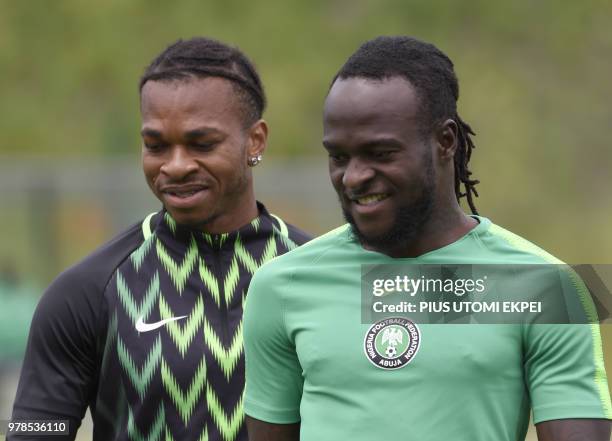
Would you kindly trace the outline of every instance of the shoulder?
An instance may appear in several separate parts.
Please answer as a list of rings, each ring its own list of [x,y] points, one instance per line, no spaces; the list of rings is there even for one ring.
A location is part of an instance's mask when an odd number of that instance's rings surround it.
[[[332,251],[336,251],[349,240],[349,225],[343,225],[323,235],[313,239],[301,246],[271,260],[258,269],[255,276],[259,275],[259,278],[267,277],[271,275],[277,276],[293,272],[294,269],[299,267],[303,268],[315,263]]]
[[[286,223],[288,231],[289,238],[298,245],[302,245],[311,240],[312,240],[313,236],[311,234],[307,233],[291,224]]]
[[[65,313],[73,313],[77,311],[84,313],[88,312],[96,316],[99,311],[99,307],[106,285],[118,266],[145,240],[141,221],[133,225],[94,251],[76,264],[62,272],[49,286],[43,295],[39,303],[36,314],[52,315],[61,311]]]
[[[537,264],[541,263],[554,264],[562,264],[563,262],[559,259],[532,242],[500,226],[490,222],[488,219],[481,218],[481,223],[483,219],[489,224],[487,229],[483,233],[479,235],[479,240],[486,249],[509,263],[514,263]]]
[[[277,215],[266,212],[271,220],[272,223],[277,232],[282,236],[290,240],[295,246],[290,247],[291,249],[301,245],[307,242],[312,239],[312,235],[309,234],[291,224],[286,222],[281,218]]]
[[[114,271],[144,240],[144,234],[142,230],[142,221],[134,224],[112,239],[95,250],[90,254],[80,261],[60,274],[53,284],[71,284],[76,283],[80,285],[103,287]]]
[[[312,239],[312,235],[309,234],[291,224],[288,223],[278,216],[268,211],[265,205],[257,200],[257,204],[260,215],[267,219],[272,225],[273,230],[279,235],[286,244],[288,249],[293,249],[307,242]]]
[[[14,415],[26,416],[34,414],[45,415],[67,415],[79,422],[97,385],[105,349],[109,323],[108,305],[105,301],[106,286],[118,266],[143,242],[145,234],[139,223],[132,226],[59,275],[47,289],[41,298],[33,317],[19,385],[15,400]]]

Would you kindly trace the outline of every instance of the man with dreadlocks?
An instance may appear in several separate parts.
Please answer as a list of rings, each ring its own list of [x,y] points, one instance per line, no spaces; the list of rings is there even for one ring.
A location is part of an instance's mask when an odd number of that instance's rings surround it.
[[[242,308],[249,282],[256,267],[308,240],[306,235],[270,213],[255,199],[251,169],[261,161],[267,138],[267,124],[262,118],[265,102],[261,81],[251,62],[239,50],[212,39],[196,38],[174,43],[153,60],[140,81],[140,107],[142,118],[142,164],[148,185],[164,206],[161,211],[150,215],[58,277],[43,296],[34,317],[13,412],[13,420],[69,420],[68,434],[49,438],[72,440],[88,406],[92,412],[94,441],[126,440],[200,440],[247,441],[242,402],[244,385],[244,362],[242,342]],[[40,431],[14,436],[18,440],[40,439]]]
[[[468,165],[473,148],[471,129],[457,114],[458,84],[451,60],[434,46],[409,37],[379,37],[360,46],[334,78],[325,102],[323,144],[329,155],[329,174],[348,224],[272,261],[258,270],[250,286],[244,321],[246,368],[245,408],[250,441],[341,441],[404,440],[505,441],[525,439],[531,407],[540,441],[608,440],[612,415],[597,325],[487,325],[419,324],[398,315],[370,323],[362,322],[362,277],[375,265],[403,265],[520,264],[543,264],[553,258],[534,245],[477,215],[473,199],[476,193]],[[464,215],[458,202],[464,196],[475,215]]]

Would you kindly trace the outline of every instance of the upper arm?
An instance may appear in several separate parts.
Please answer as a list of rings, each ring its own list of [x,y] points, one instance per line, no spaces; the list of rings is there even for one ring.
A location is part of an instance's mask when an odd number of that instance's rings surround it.
[[[603,356],[598,325],[531,325],[527,331],[527,338],[525,358],[525,373],[533,410],[534,422],[538,423],[543,421],[573,418],[611,418],[612,415],[605,371],[603,367]]]
[[[249,288],[244,315],[244,337],[246,372],[245,413],[254,418],[273,423],[288,424],[300,421],[299,409],[303,385],[302,370],[295,350],[295,346],[286,329],[284,318],[284,305],[281,298],[284,290],[288,289],[289,281],[281,277],[272,276],[268,264],[256,273]]]
[[[74,268],[61,275],[54,281],[41,298],[33,317],[13,410],[13,419],[70,419],[72,438],[96,389],[96,353],[100,304],[89,295]]]
[[[582,441],[586,440],[593,441],[609,441],[611,433],[611,425],[609,420],[593,419],[569,419],[565,420],[554,420],[542,422],[536,425],[537,433],[539,441]]]
[[[545,324],[527,325],[525,329],[525,373],[532,404],[534,420],[536,424],[544,421],[574,419],[612,419],[612,408],[605,370],[599,324],[576,324],[576,320],[571,324]],[[566,299],[575,299],[581,302],[585,313],[590,314],[592,302],[582,282],[574,273],[564,272],[562,276]]]

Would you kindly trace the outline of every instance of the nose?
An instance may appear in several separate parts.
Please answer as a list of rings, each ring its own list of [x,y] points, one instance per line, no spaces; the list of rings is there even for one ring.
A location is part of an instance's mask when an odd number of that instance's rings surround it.
[[[354,158],[350,160],[345,169],[342,178],[342,183],[346,190],[355,191],[359,189],[369,181],[375,177],[375,171],[370,166],[363,161],[357,158]]]
[[[197,170],[198,165],[194,158],[185,147],[178,145],[169,149],[165,160],[160,169],[161,172],[174,180],[181,180]]]

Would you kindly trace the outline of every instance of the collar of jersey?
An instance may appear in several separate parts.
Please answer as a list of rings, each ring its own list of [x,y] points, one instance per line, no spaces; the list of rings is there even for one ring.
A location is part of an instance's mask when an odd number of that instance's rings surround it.
[[[388,261],[399,262],[397,261],[412,262],[419,261],[437,257],[439,255],[443,255],[451,249],[461,245],[465,241],[475,238],[487,232],[492,223],[488,218],[481,216],[469,215],[480,223],[474,227],[474,228],[453,242],[442,247],[428,252],[416,257],[411,257],[393,258],[379,252],[366,249],[360,244],[358,240],[352,232],[350,225],[346,224],[347,227],[345,231],[346,238],[354,246],[359,248],[362,252],[366,254],[384,261]]]
[[[218,234],[211,234],[203,232],[195,228],[179,224],[172,218],[168,212],[164,209],[154,215],[150,220],[151,232],[161,240],[164,245],[176,246],[177,245],[189,245],[193,239],[199,245],[203,245],[207,247],[220,249],[228,246],[232,246],[238,237],[242,242],[248,242],[253,238],[272,233],[274,228],[274,224],[271,216],[264,205],[258,201],[257,204],[259,215],[249,223],[236,230],[230,232]]]

